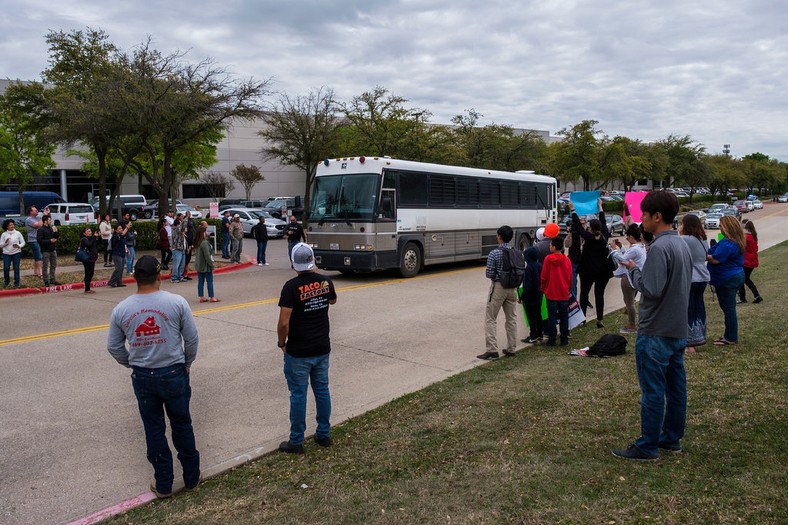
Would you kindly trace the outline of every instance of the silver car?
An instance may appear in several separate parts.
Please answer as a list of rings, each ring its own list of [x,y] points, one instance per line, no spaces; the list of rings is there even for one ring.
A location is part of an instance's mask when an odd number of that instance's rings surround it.
[[[718,229],[720,220],[723,215],[722,213],[715,212],[711,212],[706,214],[705,221],[705,229]]]
[[[286,226],[286,222],[282,220],[274,218],[267,212],[263,210],[247,208],[229,208],[225,210],[230,212],[231,219],[237,214],[243,227],[245,236],[251,235],[251,230],[253,226],[259,223],[259,216],[265,217],[265,223],[269,238],[276,238],[283,237]]]

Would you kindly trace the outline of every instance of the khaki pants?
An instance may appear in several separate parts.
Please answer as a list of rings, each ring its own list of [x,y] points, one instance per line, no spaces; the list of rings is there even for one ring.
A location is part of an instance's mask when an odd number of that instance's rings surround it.
[[[636,320],[637,310],[635,306],[635,299],[637,292],[631,285],[626,275],[620,276],[621,282],[621,289],[628,316],[628,325],[631,327],[637,327]]]
[[[517,337],[517,302],[516,289],[509,289],[503,288],[499,282],[492,282],[490,288],[486,309],[485,329],[486,341],[486,352],[498,352],[497,341],[497,317],[502,307],[504,311],[507,340],[507,351],[513,351],[516,349]]]

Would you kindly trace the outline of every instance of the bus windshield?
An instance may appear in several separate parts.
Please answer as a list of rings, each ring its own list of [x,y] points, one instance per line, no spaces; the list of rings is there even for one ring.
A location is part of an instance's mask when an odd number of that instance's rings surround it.
[[[379,187],[380,174],[370,174],[336,175],[316,178],[313,190],[310,220],[337,220],[358,219],[371,221],[374,215]]]

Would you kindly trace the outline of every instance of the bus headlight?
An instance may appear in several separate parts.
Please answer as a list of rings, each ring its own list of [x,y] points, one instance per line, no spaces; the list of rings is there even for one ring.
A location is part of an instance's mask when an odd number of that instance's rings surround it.
[[[374,249],[373,245],[365,244],[354,244],[354,250],[369,251],[374,250]]]

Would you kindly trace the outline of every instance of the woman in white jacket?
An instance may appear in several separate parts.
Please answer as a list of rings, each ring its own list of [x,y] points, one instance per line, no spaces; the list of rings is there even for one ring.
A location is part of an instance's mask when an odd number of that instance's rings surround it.
[[[0,246],[3,252],[4,286],[7,289],[18,289],[20,286],[20,274],[21,252],[25,242],[21,233],[15,229],[15,222],[11,219],[7,219],[3,224],[3,232],[0,236]],[[10,267],[12,264],[14,268],[14,284],[12,288],[10,285]]]
[[[622,261],[633,260],[639,269],[642,269],[646,259],[646,250],[643,243],[642,232],[637,224],[629,224],[625,232],[626,239],[629,243],[629,247],[625,249],[618,239],[611,241],[611,255],[615,260]],[[628,324],[618,331],[623,334],[637,333],[635,298],[637,292],[633,287],[626,267],[620,264],[613,276],[621,279],[621,289],[628,317]]]

